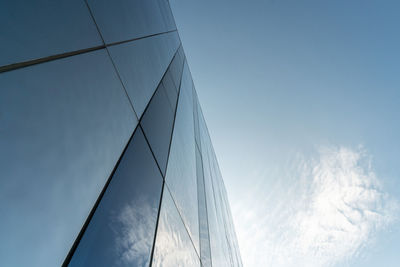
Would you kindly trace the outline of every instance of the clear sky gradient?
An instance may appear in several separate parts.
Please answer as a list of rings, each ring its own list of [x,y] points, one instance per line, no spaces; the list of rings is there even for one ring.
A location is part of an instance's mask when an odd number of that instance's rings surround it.
[[[266,1],[214,1],[170,0],[171,5],[226,185],[232,209],[243,260],[246,266],[399,266],[400,258],[400,159],[400,3],[396,1],[288,1],[284,0]]]

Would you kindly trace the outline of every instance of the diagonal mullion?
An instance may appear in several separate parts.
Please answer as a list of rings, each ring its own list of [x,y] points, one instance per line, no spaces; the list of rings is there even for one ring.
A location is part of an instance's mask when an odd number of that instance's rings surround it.
[[[135,134],[137,129],[141,128],[139,123],[136,128],[133,132],[123,150],[118,160],[113,169],[104,186],[97,199],[80,231],[72,246],[65,259],[62,265],[64,267],[68,266],[69,262],[71,261],[72,257],[76,250],[87,228],[91,221],[91,220],[95,213],[114,175],[114,174],[118,167],[126,151],[130,144],[132,139]],[[153,152],[150,146],[148,145],[153,157],[160,172],[163,178],[165,177],[162,174],[161,170],[156,160]],[[159,213],[156,220],[158,225],[158,219]],[[145,134],[143,134],[147,142]],[[178,50],[177,50],[175,54],[176,55]],[[149,103],[152,100],[150,99]],[[173,58],[170,63],[171,64]],[[152,97],[154,97],[154,93],[153,95]],[[162,190],[161,192],[163,192],[163,188]],[[163,183],[164,185],[164,178]],[[167,68],[168,69],[169,65]]]
[[[182,79],[184,64],[185,64],[185,60],[184,58],[182,65],[182,70],[180,73],[180,83],[178,87],[178,91],[177,98],[174,115],[172,129],[170,138],[169,143],[168,153],[166,165],[166,168],[168,168],[169,159],[171,147],[172,140],[174,132],[175,127],[176,115],[177,113],[180,96]],[[154,237],[153,244],[151,252],[149,267],[151,267],[152,266],[155,247],[159,221],[162,204],[162,203],[164,188],[166,185],[165,181],[165,177],[163,174],[163,184],[162,191],[158,212],[156,227]],[[177,50],[175,56],[173,57],[177,56],[178,53],[181,48],[181,45]],[[170,66],[172,62],[174,58],[171,61]],[[164,172],[167,173],[167,170]],[[146,110],[148,106],[147,106],[145,110]],[[143,115],[145,112],[144,110]],[[167,69],[168,70],[169,66]],[[164,75],[165,76],[166,72]]]
[[[164,187],[166,187],[169,192],[170,192],[172,201],[173,201],[174,206],[176,209],[178,213],[180,219],[188,236],[191,243],[197,256],[201,263],[201,260],[199,254],[199,253],[195,247],[194,241],[193,240],[189,232],[188,228],[185,223],[182,217],[181,213],[178,208],[175,200],[171,192],[167,183],[164,183]],[[182,89],[181,87],[183,71],[184,66],[186,62],[185,60],[184,63],[182,67],[181,77],[179,89],[178,96],[177,106],[178,106],[179,100],[179,96]],[[153,256],[155,246],[155,242],[154,241],[152,255],[150,266],[151,267],[152,265],[152,261],[154,254]],[[178,108],[179,107],[176,107],[175,109],[174,124],[174,128],[175,126],[175,121]],[[172,144],[172,134],[171,136],[170,149]],[[161,204],[160,207],[159,212],[161,209]],[[168,161],[169,159],[169,158],[170,154],[168,157]],[[168,168],[168,163],[167,166]]]
[[[68,266],[70,261],[78,246],[94,214],[101,201],[101,200],[105,193],[111,181],[113,176],[117,169],[121,161],[135,134],[138,127],[136,127],[129,139],[120,156],[104,186],[97,199],[89,214],[78,235],[73,244],[64,261],[62,265],[64,267]]]
[[[103,49],[107,47],[118,45],[152,37],[173,32],[176,32],[176,30],[172,30],[170,31],[162,32],[144,36],[131,39],[112,43],[99,45],[97,46],[71,51],[66,52],[34,59],[29,60],[10,64],[6,65],[0,66],[0,73],[7,72],[27,67],[44,63],[52,61],[59,59],[66,58],[86,53]]]

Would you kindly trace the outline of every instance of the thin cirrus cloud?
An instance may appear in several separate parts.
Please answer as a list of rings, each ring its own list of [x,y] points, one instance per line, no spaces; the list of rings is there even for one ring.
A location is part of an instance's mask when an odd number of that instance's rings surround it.
[[[339,264],[358,256],[364,247],[372,242],[378,231],[382,231],[397,219],[395,215],[399,206],[397,200],[385,193],[379,179],[371,166],[371,159],[363,148],[354,149],[343,147],[323,147],[317,152],[315,157],[309,158],[300,155],[290,165],[289,169],[286,173],[280,172],[280,178],[269,184],[259,185],[240,203],[233,206],[235,221],[244,263],[248,266],[331,266]],[[247,209],[251,203],[261,203],[257,208]],[[266,174],[258,175],[261,180],[265,179]],[[264,193],[256,192],[261,187]],[[265,196],[262,200],[254,196]]]

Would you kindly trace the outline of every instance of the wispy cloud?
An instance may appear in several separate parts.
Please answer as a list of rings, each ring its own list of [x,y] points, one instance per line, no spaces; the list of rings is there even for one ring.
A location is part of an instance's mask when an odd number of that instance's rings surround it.
[[[124,205],[120,211],[115,215],[117,215],[112,221],[112,225],[110,225],[115,235],[115,243],[116,253],[119,260],[118,264],[123,266],[130,265],[144,266],[149,264],[149,254],[153,238],[156,213],[156,207],[149,206],[149,201],[143,198],[139,198],[129,204]]]
[[[362,148],[353,149],[344,147],[325,147],[320,149],[315,156],[308,158],[302,155],[298,155],[285,171],[281,171],[276,174],[257,174],[261,180],[275,180],[271,183],[257,184],[255,189],[239,204],[233,205],[234,216],[244,261],[247,266],[331,266],[350,259],[358,255],[363,248],[372,241],[377,231],[382,230],[393,222],[399,205],[397,201],[386,193],[371,165],[371,159]],[[259,203],[255,208],[253,203]],[[267,175],[274,175],[273,179]]]

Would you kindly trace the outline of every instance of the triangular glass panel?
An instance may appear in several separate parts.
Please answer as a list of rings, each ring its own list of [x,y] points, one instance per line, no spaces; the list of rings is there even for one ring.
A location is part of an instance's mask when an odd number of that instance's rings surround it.
[[[168,1],[164,0],[143,0],[137,1],[115,0],[111,1],[105,0],[87,0],[88,4],[105,42],[107,44],[124,41],[169,31],[176,30],[176,28],[170,7]]]
[[[167,72],[166,72],[162,81],[162,83],[166,89],[166,94],[167,92],[168,99],[171,105],[171,108],[175,109],[177,100],[178,90],[177,90],[172,78],[172,74],[170,70],[170,68],[168,68]]]
[[[135,128],[138,123],[106,50],[99,50],[31,66],[0,74],[0,178],[0,207],[2,220],[0,230],[0,266],[60,266],[79,232]]]
[[[141,120],[141,125],[153,151],[163,174],[165,173],[172,132],[175,113],[175,109],[178,95],[174,87],[174,83],[164,83],[165,79],[176,73],[169,73],[170,67],[169,67],[163,79],[145,111]],[[170,66],[180,58],[175,56]]]
[[[68,265],[69,266],[148,266],[153,243],[163,180],[158,168],[139,126],[122,157],[89,223]]]
[[[194,244],[197,251],[199,251],[199,233],[198,210],[197,190],[196,167],[195,144],[194,134],[193,111],[192,84],[187,64],[185,64],[183,73],[175,122],[173,135],[167,169],[165,179],[171,191],[172,196],[176,202],[177,207],[187,227]]]
[[[175,56],[176,59],[171,63],[170,68],[171,76],[175,85],[175,88],[178,89],[181,82],[182,81],[180,79],[183,68],[182,70],[182,61],[183,63],[185,56],[184,58],[183,50],[182,46],[181,46]]]
[[[179,56],[179,51],[182,51],[182,46],[175,55],[174,59],[173,60],[167,70],[162,82],[166,91],[167,96],[171,104],[171,106],[174,112],[175,112],[177,101],[177,96],[178,94],[181,81],[182,74],[183,68],[183,57]]]
[[[160,84],[147,109],[144,114],[140,123],[147,138],[159,165],[164,175],[168,156],[169,145],[171,137],[173,125],[174,118],[174,114],[172,109],[167,98],[163,84]]]
[[[117,45],[108,47],[111,56],[114,62],[138,117],[140,118],[155,90],[160,82],[180,43],[179,38],[176,32],[172,32]]]
[[[160,213],[154,252],[152,266],[159,267],[167,267],[184,266],[199,267],[201,266],[199,258],[194,248],[190,238],[186,230],[179,213],[169,192],[168,188],[164,186],[163,196]]]

